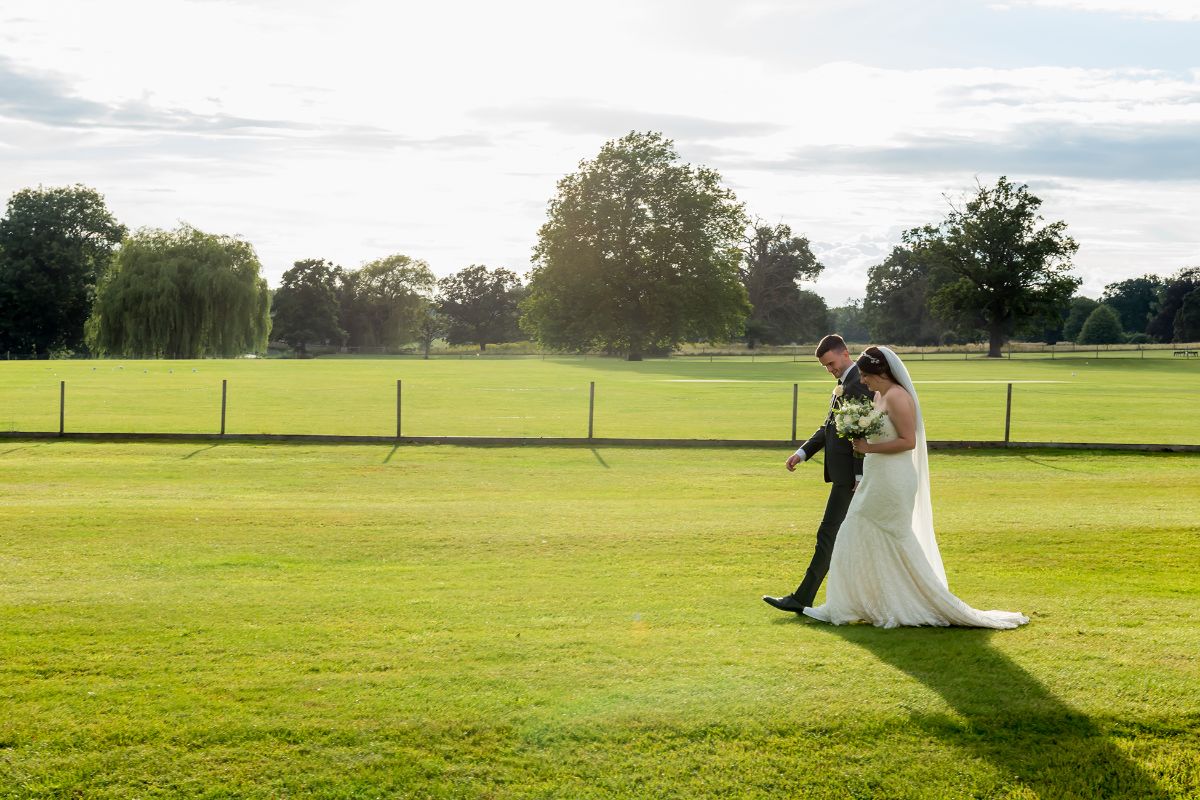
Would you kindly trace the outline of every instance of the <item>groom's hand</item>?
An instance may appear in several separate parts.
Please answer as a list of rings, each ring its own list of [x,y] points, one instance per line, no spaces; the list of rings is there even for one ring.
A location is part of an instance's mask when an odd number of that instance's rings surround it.
[[[797,464],[802,462],[805,459],[799,454],[792,454],[786,462],[787,471],[794,471]]]

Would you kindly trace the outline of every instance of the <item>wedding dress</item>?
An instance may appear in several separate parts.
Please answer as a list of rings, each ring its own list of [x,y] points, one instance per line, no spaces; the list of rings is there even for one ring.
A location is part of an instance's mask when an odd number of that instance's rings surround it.
[[[881,347],[900,387],[890,391],[909,391],[916,410],[916,449],[897,453],[867,453],[863,475],[835,540],[826,587],[826,603],[803,611],[808,616],[838,625],[861,621],[888,628],[903,626],[957,626],[1008,629],[1027,623],[1028,618],[1017,612],[976,610],[950,593],[933,529],[929,484],[927,446],[919,402],[906,368],[892,350]],[[886,442],[898,437],[890,419],[885,416],[883,433],[867,441]]]

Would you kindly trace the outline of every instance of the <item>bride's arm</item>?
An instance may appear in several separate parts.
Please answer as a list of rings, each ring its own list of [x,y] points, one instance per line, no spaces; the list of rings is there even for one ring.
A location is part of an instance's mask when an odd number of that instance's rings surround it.
[[[915,431],[915,409],[910,395],[897,387],[889,391],[885,399],[886,410],[897,433],[897,438],[890,441],[872,444],[862,440],[855,440],[856,448],[865,453],[896,453],[913,450],[916,446]]]

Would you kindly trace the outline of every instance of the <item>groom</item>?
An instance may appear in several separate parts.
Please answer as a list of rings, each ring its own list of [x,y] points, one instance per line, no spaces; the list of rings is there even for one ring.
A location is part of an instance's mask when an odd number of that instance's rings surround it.
[[[849,397],[872,399],[873,395],[860,380],[858,367],[852,359],[845,341],[839,335],[831,334],[821,340],[816,350],[816,357],[825,369],[838,380],[838,387],[834,390],[827,415],[822,425],[786,462],[787,469],[793,472],[797,464],[809,460],[824,448],[824,479],[831,487],[823,518],[818,528],[815,552],[800,586],[791,594],[780,597],[764,596],[763,601],[783,611],[801,613],[805,607],[811,607],[818,589],[828,570],[837,532],[847,512],[853,493],[862,477],[863,460],[855,457],[850,440],[837,437],[832,411]]]

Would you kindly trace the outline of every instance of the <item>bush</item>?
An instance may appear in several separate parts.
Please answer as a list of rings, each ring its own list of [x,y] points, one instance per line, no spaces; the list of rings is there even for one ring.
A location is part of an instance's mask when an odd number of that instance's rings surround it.
[[[1077,340],[1079,344],[1093,345],[1098,344],[1116,344],[1125,342],[1125,336],[1121,326],[1119,315],[1112,307],[1103,304],[1096,307],[1087,318],[1083,325]]]
[[[1126,343],[1131,344],[1136,344],[1140,345],[1145,344],[1150,344],[1154,342],[1153,338],[1147,334],[1138,332],[1138,333],[1129,334],[1126,338]]]

